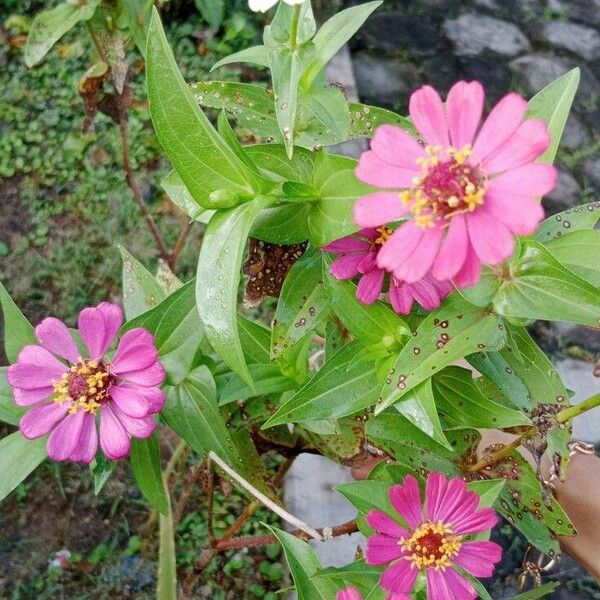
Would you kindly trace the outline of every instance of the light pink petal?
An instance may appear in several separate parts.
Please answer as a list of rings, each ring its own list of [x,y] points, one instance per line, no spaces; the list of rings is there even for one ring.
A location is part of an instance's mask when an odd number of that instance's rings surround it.
[[[426,85],[414,92],[411,96],[409,103],[409,111],[411,118],[421,137],[428,145],[433,146],[440,145],[444,148],[449,147],[448,127],[442,101],[438,93],[430,86]]]
[[[468,514],[461,519],[453,520],[452,525],[454,532],[461,535],[465,535],[475,533],[479,533],[490,530],[498,521],[496,514],[492,508],[484,508],[472,513]]]
[[[157,361],[152,365],[145,369],[137,371],[133,371],[122,374],[122,377],[125,383],[131,383],[146,387],[153,387],[162,384],[165,378],[165,370],[161,363]]]
[[[516,198],[508,196],[487,199],[483,210],[489,214],[492,218],[501,222],[515,235],[529,235],[535,232],[544,218],[544,210],[540,202],[534,198]]]
[[[395,193],[376,192],[362,197],[354,204],[353,211],[354,222],[361,227],[377,227],[397,220],[401,218],[409,212],[409,207],[401,202],[399,195]]]
[[[70,460],[77,463],[88,464],[92,462],[96,455],[98,444],[98,436],[96,426],[95,416],[89,413],[84,413],[84,420],[81,429],[78,442],[70,457]]]
[[[106,352],[115,338],[122,323],[122,312],[119,306],[104,302],[97,306],[83,309],[79,315],[78,324],[78,328],[83,340],[88,348],[90,358],[101,358]]]
[[[154,363],[158,357],[158,351],[155,349],[153,336],[146,330],[141,328],[135,328],[125,333],[119,342],[115,355],[112,361],[111,370],[116,375],[130,371],[136,371],[146,368]]]
[[[461,289],[467,288],[477,284],[479,280],[481,271],[481,263],[473,249],[469,241],[469,245],[465,262],[462,267],[452,280],[457,287]]]
[[[436,288],[440,296],[440,300],[444,299],[455,289],[451,282],[448,280],[441,281],[429,276],[425,277],[432,282]]]
[[[413,178],[419,174],[419,171],[416,162],[412,168],[408,168],[400,167],[383,160],[371,149],[362,153],[355,171],[356,177],[361,181],[370,185],[382,188],[407,188],[411,187]]]
[[[403,553],[402,549],[398,544],[398,539],[390,537],[386,535],[376,534],[367,538],[367,547],[365,555],[366,562],[370,565],[381,565],[386,564],[401,557]]]
[[[413,476],[409,475],[405,477],[403,484],[390,487],[388,494],[393,507],[402,517],[412,529],[423,523],[423,514],[419,486],[417,481]]]
[[[406,285],[410,287],[412,297],[424,308],[428,310],[432,310],[438,307],[441,303],[442,297],[438,289],[432,280],[425,278],[413,283],[407,283]]]
[[[484,122],[473,146],[473,152],[470,159],[471,164],[479,164],[492,152],[512,136],[524,119],[528,106],[527,100],[515,93],[510,93],[500,100],[494,107]]]
[[[80,357],[80,353],[67,326],[60,320],[53,317],[48,317],[39,323],[35,329],[35,333],[37,338],[44,348],[57,355],[68,360],[72,363],[76,363]]]
[[[514,250],[514,238],[510,231],[504,224],[493,217],[484,210],[480,209],[467,215],[467,226],[472,246],[475,252],[482,263],[490,265],[495,265],[510,257]]]
[[[447,569],[443,571],[431,568],[426,570],[427,594],[428,600],[474,600],[478,597],[476,592],[471,584],[451,569]]]
[[[459,81],[450,88],[447,98],[446,109],[451,145],[457,149],[461,149],[468,144],[472,145],[483,111],[485,94],[482,85],[476,81],[471,82]]]
[[[61,405],[52,401],[51,403],[35,407],[30,410],[20,419],[19,426],[20,430],[24,437],[31,439],[35,439],[48,433],[64,416],[72,404],[66,402]]]
[[[411,256],[421,241],[424,234],[425,230],[418,226],[412,221],[408,221],[399,227],[386,241],[382,246],[378,254],[377,263],[380,268],[393,272],[401,265],[404,260]]]
[[[380,159],[393,165],[412,170],[417,170],[417,159],[425,155],[423,146],[418,141],[405,131],[396,126],[384,124],[377,128],[371,143],[371,148]]]
[[[551,141],[551,137],[545,122],[535,119],[531,119],[523,122],[512,136],[484,160],[482,165],[487,173],[494,174],[517,168],[533,161],[545,152]]]
[[[385,570],[380,579],[380,583],[381,587],[388,591],[401,594],[409,594],[413,588],[420,569],[412,566],[412,563],[406,560],[400,560]]]
[[[45,387],[43,388],[36,388],[31,390],[18,388],[13,388],[13,396],[16,406],[31,406],[49,398],[54,394],[54,389],[51,387]]]
[[[365,255],[363,254],[350,254],[348,255],[341,255],[332,262],[329,271],[332,276],[339,280],[353,279],[359,272],[359,266]]]
[[[113,406],[112,409],[116,416],[129,434],[133,437],[140,439],[146,439],[151,436],[156,428],[156,422],[152,416],[148,416],[141,418],[135,418],[126,414],[117,407],[119,406]]]
[[[107,302],[102,302],[97,307],[102,313],[104,317],[106,332],[106,341],[105,339],[106,349],[108,349],[113,341],[117,336],[120,329],[123,323],[123,311],[119,305]]]
[[[392,282],[390,286],[389,295],[390,302],[394,310],[397,314],[404,315],[410,313],[414,302],[411,285],[392,278]]]
[[[109,391],[111,399],[125,414],[135,418],[142,418],[149,414],[150,410],[150,406],[148,401],[145,396],[140,393],[137,389],[131,386],[112,385]]]
[[[109,405],[105,405],[101,410],[100,419],[100,426],[99,430],[100,444],[102,450],[107,457],[112,460],[119,460],[127,456],[130,451],[130,439],[124,427],[111,409]]]
[[[149,414],[159,413],[163,409],[165,402],[165,393],[158,387],[147,387],[135,386],[135,390],[146,398],[149,408]],[[121,389],[126,389],[131,387],[125,384],[120,384]]]
[[[555,188],[558,175],[557,171],[553,166],[539,163],[530,163],[520,167],[512,169],[489,180],[486,184],[486,196],[485,198],[486,204],[489,197],[496,198],[506,196],[513,198],[540,198]]]
[[[354,588],[349,588],[339,591],[336,595],[336,600],[362,600],[360,593]]]
[[[84,410],[78,410],[76,413],[67,415],[53,430],[48,439],[47,447],[48,451],[48,457],[56,461],[64,461],[68,459],[74,451],[78,444],[84,420],[85,414]]]
[[[407,530],[400,526],[397,522],[384,512],[374,509],[369,512],[366,519],[367,523],[378,532],[397,539],[410,537]]]
[[[7,380],[14,387],[25,389],[47,388],[52,385],[52,382],[59,379],[69,368],[57,359],[47,350],[40,346],[30,345],[24,347],[20,352],[16,363],[10,366],[7,372]]]
[[[439,250],[432,267],[432,276],[439,280],[445,280],[450,279],[455,276],[464,264],[466,258],[469,245],[469,241],[465,218],[462,214],[458,214],[451,219],[446,236]]]
[[[385,271],[381,269],[376,268],[362,275],[358,284],[356,295],[361,302],[365,304],[371,304],[375,302],[381,293],[385,274]]]
[[[360,253],[368,252],[370,245],[369,243],[354,236],[348,236],[336,240],[325,246],[321,247],[321,251],[340,254],[346,254],[355,252]]]
[[[487,541],[475,541],[473,542],[467,542],[462,545],[457,556],[453,559],[456,564],[475,577],[480,578],[487,578],[492,576],[494,571],[495,565],[501,560],[502,554],[502,547],[493,542]]]
[[[435,227],[430,229],[425,229],[417,247],[409,255],[404,257],[404,260],[394,268],[394,275],[399,279],[410,283],[417,282],[423,278],[430,269],[434,261],[439,249],[443,231],[442,227]]]

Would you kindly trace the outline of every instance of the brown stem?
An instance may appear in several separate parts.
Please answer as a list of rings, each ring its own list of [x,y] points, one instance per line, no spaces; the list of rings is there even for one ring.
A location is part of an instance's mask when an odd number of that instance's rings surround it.
[[[213,523],[214,495],[214,474],[212,464],[210,460],[207,460],[205,465],[206,473],[206,478],[205,483],[207,498],[207,531],[208,541],[210,546],[214,545],[215,537]]]
[[[515,450],[520,447],[525,440],[534,436],[537,430],[534,426],[532,428],[524,433],[509,444],[503,447],[497,451],[483,458],[473,465],[467,467],[466,470],[469,473],[477,473],[488,467],[496,464],[509,455]]]
[[[169,267],[173,269],[186,242],[188,237],[192,230],[193,226],[193,221],[188,222],[182,230],[180,235],[170,255],[168,262]]]

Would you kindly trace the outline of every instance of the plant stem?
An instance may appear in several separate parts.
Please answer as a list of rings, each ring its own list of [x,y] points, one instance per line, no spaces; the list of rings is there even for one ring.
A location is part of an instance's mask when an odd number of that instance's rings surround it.
[[[577,405],[565,408],[556,415],[556,420],[560,423],[564,423],[600,405],[600,393],[588,398],[584,401]]]
[[[293,52],[297,47],[297,38],[299,22],[300,15],[301,9],[301,5],[295,5],[293,11],[291,22],[290,33],[290,47]]]
[[[509,444],[503,447],[499,450],[484,458],[483,458],[473,465],[466,468],[467,473],[477,473],[488,467],[496,464],[506,457],[508,456],[522,444],[524,440],[535,435],[537,429],[533,426],[530,430],[524,433]]]
[[[171,269],[173,269],[189,235],[191,233],[194,223],[195,222],[191,221],[184,226],[178,239],[170,255],[170,259],[168,264]]]

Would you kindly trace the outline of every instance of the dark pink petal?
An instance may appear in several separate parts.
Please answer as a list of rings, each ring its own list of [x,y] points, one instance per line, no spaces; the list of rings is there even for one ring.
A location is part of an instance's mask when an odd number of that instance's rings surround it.
[[[362,153],[355,171],[356,177],[363,182],[377,187],[394,189],[399,188],[410,188],[412,185],[413,178],[419,174],[419,170],[416,163],[410,168],[400,167],[381,159],[373,150],[369,150]]]
[[[417,159],[425,155],[424,149],[415,138],[397,126],[385,124],[378,127],[371,142],[371,148],[380,159],[393,165],[412,170],[418,170],[418,166]]]
[[[106,405],[101,409],[99,434],[100,436],[100,445],[102,450],[107,457],[112,460],[119,460],[127,456],[130,451],[130,439],[124,427],[108,405]]]
[[[68,414],[53,430],[48,439],[47,447],[48,451],[48,457],[56,461],[64,461],[68,459],[74,451],[78,444],[86,412],[79,410],[73,414]]]
[[[402,517],[412,529],[423,523],[423,515],[422,506],[418,482],[413,476],[409,475],[405,477],[403,484],[390,487],[388,494],[393,507]]]
[[[104,302],[97,306],[83,309],[79,315],[78,324],[78,328],[83,340],[88,348],[90,358],[97,359],[102,357],[108,349],[116,336],[122,323],[122,312],[119,306]]]
[[[443,571],[432,568],[426,570],[427,594],[428,600],[476,600],[477,594],[472,585],[461,576],[451,569],[447,569]]]
[[[396,313],[402,315],[408,314],[411,312],[414,301],[411,285],[398,280],[392,276],[392,283],[390,284],[389,297],[391,305]]]
[[[349,588],[339,591],[336,595],[336,600],[362,600],[360,593],[354,588]]]
[[[495,174],[519,167],[533,161],[545,152],[551,141],[551,137],[545,122],[535,119],[525,121],[510,138],[483,161],[482,166],[488,174]]]
[[[410,288],[412,297],[424,308],[427,310],[433,310],[441,305],[442,297],[438,289],[431,279],[425,278],[413,283],[407,283],[406,285]]]
[[[516,93],[510,93],[500,100],[494,107],[484,122],[473,146],[473,152],[468,162],[475,165],[479,164],[490,154],[512,136],[524,119],[528,106],[527,101]]]
[[[354,204],[353,211],[354,222],[361,227],[378,227],[400,219],[409,211],[409,206],[403,204],[398,194],[389,192],[377,192],[362,197]]]
[[[440,515],[443,510],[443,504],[448,484],[448,479],[443,473],[437,472],[431,472],[427,479],[426,486],[426,500],[425,511],[428,519],[436,522],[443,519]]]
[[[495,564],[501,560],[502,554],[502,547],[493,542],[485,541],[476,541],[472,542],[467,542],[462,545],[457,556],[453,559],[456,564],[475,577],[480,578],[487,578],[493,575]]]
[[[403,280],[409,283],[417,282],[423,278],[430,269],[434,261],[439,249],[443,231],[441,227],[436,227],[429,229],[425,229],[417,247],[407,256],[403,257],[403,261],[394,268],[394,274],[398,279]],[[386,247],[384,243],[383,249]]]
[[[393,272],[401,265],[403,261],[410,257],[418,246],[424,234],[424,229],[418,226],[412,221],[408,221],[402,225],[388,238],[379,251],[377,259],[377,263],[380,268]]]
[[[450,88],[447,98],[446,109],[451,145],[457,149],[461,149],[468,144],[472,145],[483,111],[485,94],[482,85],[476,81],[471,82],[459,81]]]
[[[366,254],[351,254],[349,255],[342,255],[335,259],[332,263],[329,270],[330,274],[339,280],[353,279],[359,272],[358,268],[363,259]]]
[[[398,539],[390,537],[386,535],[376,534],[367,538],[367,547],[365,557],[366,562],[370,565],[381,565],[386,564],[401,557],[403,553],[402,549],[398,544]]]
[[[380,585],[387,591],[402,594],[410,594],[414,586],[417,577],[419,573],[419,569],[412,566],[412,563],[407,560],[400,560],[385,570],[380,579]],[[447,597],[445,600],[449,600]]]
[[[140,439],[146,439],[151,436],[156,428],[156,422],[152,416],[148,416],[141,418],[137,418],[131,417],[120,410],[117,406],[113,406],[112,409],[116,416],[129,434],[132,437]]]
[[[358,231],[356,235],[366,238],[371,241],[375,240],[381,235],[378,229],[374,227],[366,227]]]
[[[410,537],[408,532],[393,519],[388,515],[382,511],[373,509],[368,514],[366,520],[368,524],[378,532],[397,539]]]
[[[356,296],[363,304],[371,304],[375,302],[381,293],[385,274],[385,271],[381,269],[375,268],[361,276],[357,287]]]
[[[445,239],[441,245],[432,267],[432,276],[439,280],[445,280],[450,279],[455,276],[464,264],[466,258],[469,245],[469,241],[465,218],[461,213],[453,217],[450,222]]]
[[[30,345],[24,347],[20,352],[16,363],[10,366],[7,372],[7,380],[14,387],[25,389],[47,388],[51,386],[54,381],[59,379],[69,369],[66,365],[58,360],[47,350],[40,346]]]
[[[143,370],[127,372],[122,374],[122,377],[125,383],[130,383],[146,387],[153,387],[162,384],[165,378],[165,370],[161,363],[157,361],[149,367]]]
[[[137,328],[126,332],[119,342],[115,355],[112,361],[111,370],[114,374],[118,375],[132,371],[137,371],[146,368],[154,363],[158,357],[158,352],[154,345],[154,341],[152,335],[146,330],[141,328]]]
[[[409,111],[411,118],[421,137],[428,145],[433,146],[440,145],[444,148],[449,147],[449,142],[448,127],[442,101],[438,93],[430,86],[426,85],[414,92],[411,96],[409,103]]]
[[[465,262],[462,267],[452,280],[457,287],[461,289],[467,288],[477,284],[479,280],[481,271],[481,263],[473,249],[469,241],[469,245]]]
[[[474,492],[469,492],[465,481],[457,477],[453,478],[449,481],[442,475],[444,483],[440,483],[440,477],[432,478],[432,503],[435,497],[435,491],[436,479],[438,483],[437,491],[442,495],[437,497],[437,502],[431,505],[428,494],[428,514],[430,519],[435,521],[440,520],[446,523],[453,523],[452,518],[456,516],[455,510],[461,511],[471,495],[475,498],[475,504],[470,510],[476,509],[479,502],[479,498]]]
[[[452,281],[447,280],[441,281],[431,277],[430,279],[438,291],[441,300],[445,299],[451,292],[455,289],[451,282]]]
[[[322,251],[327,252],[341,254],[346,254],[355,252],[360,253],[368,252],[370,245],[369,243],[354,236],[348,236],[341,238],[334,241],[321,248]]]
[[[150,405],[146,397],[139,392],[137,388],[131,386],[111,385],[109,392],[112,402],[122,410],[126,414],[135,418],[142,418],[149,414],[150,410]]]
[[[35,407],[30,410],[20,419],[19,426],[21,433],[28,439],[35,439],[47,433],[64,417],[71,405],[71,403],[66,402],[61,405],[52,401],[51,403]]]
[[[373,250],[363,257],[358,266],[359,273],[364,274],[377,268],[377,256],[378,252],[377,250]]]
[[[163,409],[165,402],[165,393],[158,387],[149,387],[133,386],[137,392],[145,397],[149,407],[149,414],[154,414],[159,412]],[[125,384],[120,384],[120,387],[126,389],[131,387]]]
[[[457,498],[453,501],[449,502],[446,512],[446,522],[453,528],[459,523],[469,518],[477,512],[480,500],[479,496],[473,492],[466,492],[462,497]]]
[[[508,171],[500,175],[489,180],[486,184],[486,193],[485,200],[487,205],[488,198],[492,197],[496,198],[504,196],[515,199],[515,204],[518,205],[517,199],[524,198],[540,198],[555,188],[558,174],[557,170],[553,166],[539,163],[530,163]]]
[[[13,388],[13,396],[16,406],[31,406],[49,398],[54,394],[54,389],[51,387],[45,387],[43,388],[38,388],[29,390],[18,388]]]
[[[98,444],[98,436],[96,426],[95,416],[86,412],[84,418],[78,442],[70,457],[70,460],[77,463],[88,464],[92,462],[96,455]]]
[[[80,353],[67,326],[61,321],[53,317],[47,317],[35,328],[35,333],[37,338],[44,348],[57,355],[68,360],[72,363],[76,363],[80,357]]]
[[[465,516],[461,519],[454,520],[452,524],[454,532],[461,535],[465,535],[475,533],[479,533],[490,530],[497,523],[498,519],[493,509],[489,508],[484,508]]]
[[[484,210],[479,209],[467,215],[467,226],[472,246],[475,252],[482,263],[490,265],[495,265],[510,257],[514,250],[514,238],[510,231],[507,227]]]

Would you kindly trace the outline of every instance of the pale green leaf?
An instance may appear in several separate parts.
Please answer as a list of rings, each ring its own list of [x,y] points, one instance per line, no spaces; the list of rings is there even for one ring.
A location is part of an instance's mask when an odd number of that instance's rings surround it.
[[[37,344],[38,342],[35,336],[33,327],[26,318],[11,298],[3,284],[0,282],[0,307],[2,310],[4,321],[4,345],[6,356],[11,363],[16,362],[18,354],[23,347],[30,344]]]

